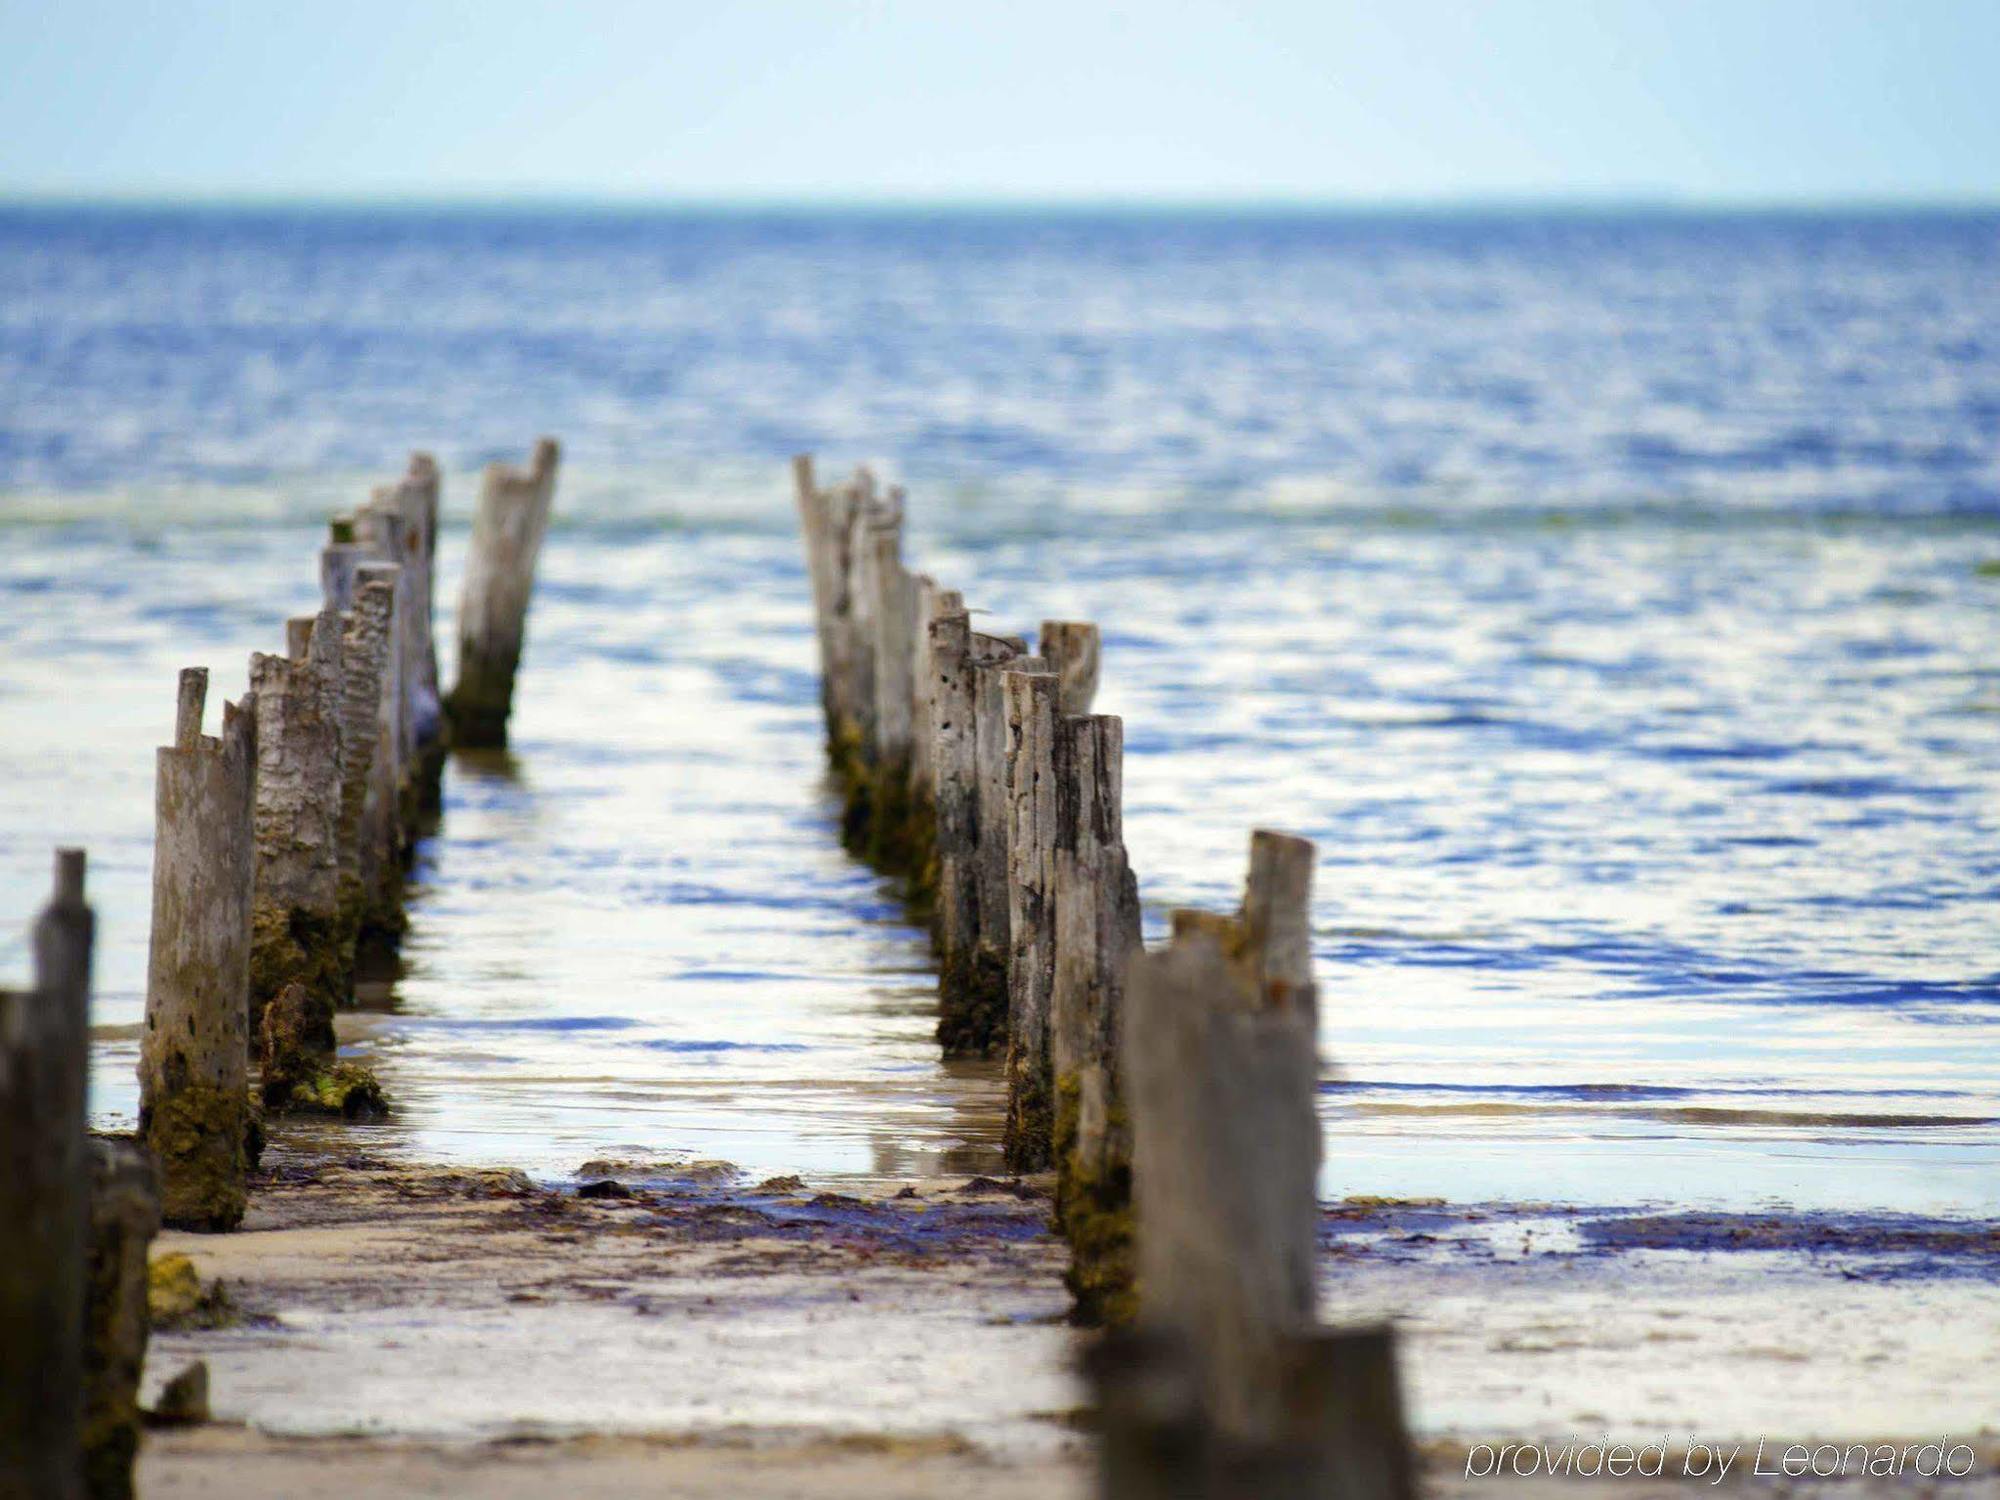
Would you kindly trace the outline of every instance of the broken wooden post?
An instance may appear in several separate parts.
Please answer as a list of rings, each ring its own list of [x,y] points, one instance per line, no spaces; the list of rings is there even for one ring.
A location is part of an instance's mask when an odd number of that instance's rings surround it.
[[[288,625],[288,642],[301,653],[283,658],[253,652],[250,661],[251,697],[256,709],[255,848],[248,1024],[252,1037],[265,1005],[290,982],[302,983],[332,1008],[345,1000],[349,969],[340,916],[339,839],[343,768],[340,732],[344,693],[343,638],[337,612],[325,609],[318,618]]]
[[[1008,666],[1040,667],[1040,658],[1025,658],[1019,639],[974,633],[970,635],[968,655],[971,672],[972,741],[971,862],[977,897],[977,915],[970,956],[959,965],[962,981],[954,1002],[940,1021],[940,1039],[948,1056],[994,1056],[1005,1048],[1007,1017],[1008,912],[1007,871],[1008,825],[1007,741],[1002,673]]]
[[[373,560],[397,564],[402,570],[397,597],[398,621],[395,636],[402,701],[398,716],[405,775],[401,816],[413,832],[426,824],[436,813],[441,793],[444,729],[433,633],[436,534],[440,491],[439,470],[429,454],[412,453],[406,475],[395,484],[376,487],[354,518],[356,540]]]
[[[378,883],[383,843],[380,815],[371,820],[368,807],[371,776],[378,758],[386,752],[381,744],[382,677],[391,635],[389,614],[393,607],[393,585],[374,584],[364,592],[357,577],[367,555],[358,545],[342,539],[343,527],[336,521],[333,539],[321,552],[321,578],[325,607],[340,612],[343,668],[340,702],[341,780],[337,834],[340,926],[350,972],[365,929],[375,926],[371,896]]]
[[[1312,1019],[1316,1030],[1317,1000],[1312,968],[1310,906],[1315,849],[1309,840],[1267,830],[1253,831],[1242,920],[1247,953],[1253,958],[1254,976],[1273,1008],[1296,1009]]]
[[[1187,1352],[1199,1395],[1198,1462],[1204,1500],[1265,1500],[1310,1493],[1362,1500],[1411,1500],[1411,1463],[1389,1329],[1323,1330],[1315,1323],[1314,1262],[1320,1133],[1314,1105],[1318,1069],[1308,913],[1313,847],[1303,839],[1262,831],[1253,836],[1245,904],[1236,917],[1177,911],[1170,946],[1132,961],[1121,1046],[1133,1128],[1141,1326]]]
[[[93,916],[84,899],[85,856],[82,850],[62,849],[56,855],[54,893],[32,928],[33,988],[23,992],[0,991],[0,1352],[0,1500],[78,1500],[84,1494],[81,1437],[89,1188],[86,1142],[86,1088]]]
[[[1052,899],[1057,797],[1055,758],[1057,679],[1051,671],[1024,668],[1018,661],[1000,674],[1006,726],[1008,951],[1008,1107],[1004,1145],[1007,1164],[1017,1172],[1041,1171],[1051,1164],[1053,1091],[1048,1032],[1055,959]]]
[[[545,437],[537,443],[530,468],[526,472],[498,462],[487,468],[467,557],[458,623],[460,645],[458,675],[448,706],[454,744],[475,748],[505,747],[514,685],[521,658],[536,563],[550,517],[559,455],[557,442]]]
[[[909,892],[915,913],[932,924],[934,943],[942,954],[935,918],[939,893],[937,738],[938,665],[933,651],[932,626],[939,620],[963,615],[963,598],[955,591],[943,589],[927,575],[914,575],[916,598],[912,677],[912,721],[909,784]]]
[[[1285,1350],[1312,1327],[1320,1129],[1314,1107],[1318,1069],[1313,1013],[1261,983],[1262,962],[1239,921],[1191,915],[1177,919],[1171,946],[1135,959],[1128,974],[1123,1052],[1132,1118],[1142,1317],[1187,1339],[1201,1368],[1205,1409],[1221,1437],[1251,1445],[1274,1439],[1283,1407]]]
[[[1091,711],[1099,681],[1101,648],[1099,628],[1092,622],[1043,621],[1040,634],[1039,654],[1048,661],[1058,680],[1058,712],[1064,715],[1084,715]]]
[[[848,675],[847,638],[842,619],[847,609],[846,512],[843,493],[817,488],[811,456],[801,454],[793,459],[794,482],[814,606],[821,673],[821,695],[830,751],[838,744],[847,716],[844,692]]]
[[[933,928],[939,963],[939,1017],[937,1037],[948,1057],[984,1050],[983,1025],[974,1011],[974,967],[979,915],[979,872],[976,829],[978,794],[974,716],[975,688],[970,617],[962,606],[939,615],[930,625],[932,762],[935,768],[935,840],[937,871],[933,910]]]
[[[1082,715],[1058,721],[1056,779],[1058,793],[1054,877],[1055,974],[1050,1009],[1050,1059],[1056,1087],[1053,1148],[1057,1173],[1055,1216],[1071,1249],[1066,1282],[1074,1299],[1073,1320],[1083,1325],[1125,1325],[1135,1313],[1131,1198],[1131,1135],[1117,1055],[1126,968],[1141,948],[1141,917],[1136,884],[1122,840],[1122,721],[1114,716]]]
[[[356,867],[365,903],[359,927],[360,943],[392,949],[400,942],[405,924],[402,896],[404,865],[409,843],[402,815],[405,778],[399,725],[402,697],[396,601],[402,576],[399,564],[365,563],[356,572],[353,617],[348,625],[367,661],[379,660],[375,738],[364,801]]]
[[[868,856],[878,822],[875,805],[878,753],[877,664],[885,588],[882,565],[887,547],[878,544],[877,531],[896,524],[895,512],[877,494],[875,478],[863,466],[833,499],[834,518],[844,527],[839,557],[845,569],[842,610],[835,616],[845,674],[836,694],[841,728],[829,745],[831,767],[843,798],[841,833],[843,846],[856,855]]]
[[[245,1139],[249,1122],[247,1008],[255,853],[253,814],[256,754],[254,705],[225,705],[220,738],[201,735],[208,672],[194,667],[181,672],[174,744],[156,755],[156,824],[145,1028],[141,1038],[139,1135],[159,1161],[164,1220],[177,1227],[214,1231],[236,1228],[245,1210]]]
[[[903,565],[901,491],[892,491],[890,505],[868,528],[871,644],[874,695],[867,858],[884,871],[901,872],[909,867],[911,803],[910,780],[913,751],[917,590],[914,578]]]
[[[92,1193],[87,1265],[88,1286],[84,1354],[84,1396],[81,1429],[87,1490],[92,1500],[131,1500],[133,1467],[140,1436],[139,1387],[149,1333],[148,1251],[162,1219],[154,1159],[144,1147],[128,1140],[92,1141]]]

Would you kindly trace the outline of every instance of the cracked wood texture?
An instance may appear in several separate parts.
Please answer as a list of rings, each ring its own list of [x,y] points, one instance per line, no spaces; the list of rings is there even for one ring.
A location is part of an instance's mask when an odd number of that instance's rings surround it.
[[[1057,792],[1055,749],[1057,679],[1052,672],[1027,668],[1018,663],[1000,674],[1006,737],[1008,952],[1008,1109],[1004,1144],[1007,1161],[1016,1172],[1040,1171],[1050,1166],[1054,1092],[1049,1053],[1049,1019],[1055,960],[1052,904]]]
[[[254,705],[225,705],[220,738],[200,735],[208,672],[195,668],[183,670],[174,745],[156,752],[156,828],[145,1027],[141,1040],[139,1133],[160,1163],[162,1213],[174,1226],[219,1231],[238,1226],[245,1210],[245,1136],[248,1123],[247,1011],[255,854],[253,823],[256,754]]]

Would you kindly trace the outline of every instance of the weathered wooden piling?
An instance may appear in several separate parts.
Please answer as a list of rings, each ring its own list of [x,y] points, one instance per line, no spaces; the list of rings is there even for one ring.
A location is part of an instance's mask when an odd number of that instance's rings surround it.
[[[974,632],[970,637],[972,737],[970,853],[977,908],[969,958],[960,964],[961,983],[940,1018],[940,1040],[949,1056],[995,1056],[1004,1053],[1008,1017],[1009,901],[1007,882],[1009,807],[1004,671],[1016,665],[1032,671],[1042,666],[1040,659],[1025,656],[1022,641]]]
[[[146,1148],[128,1140],[91,1141],[92,1175],[84,1362],[84,1397],[81,1427],[87,1491],[92,1500],[131,1500],[133,1466],[140,1438],[139,1386],[149,1334],[148,1251],[161,1222],[161,1205],[153,1157]]]
[[[975,1051],[976,1019],[966,1016],[973,991],[979,908],[979,867],[977,861],[977,818],[978,812],[975,713],[975,676],[969,615],[962,606],[941,613],[929,626],[931,754],[935,779],[935,884],[932,913],[939,972],[939,1040],[948,1056]]]
[[[253,812],[256,758],[254,705],[225,705],[220,738],[201,735],[208,676],[206,669],[190,667],[181,672],[173,746],[160,748],[156,758],[156,825],[145,1029],[141,1039],[139,1135],[160,1163],[162,1212],[169,1225],[202,1230],[228,1230],[240,1223],[245,1207],[249,972],[255,851]]]
[[[448,705],[453,743],[472,748],[505,747],[514,685],[521,659],[536,564],[551,513],[560,451],[553,438],[539,440],[527,471],[496,462],[486,470],[468,552],[458,620],[459,648],[458,675]]]
[[[250,660],[251,695],[256,710],[255,851],[248,1026],[253,1037],[264,1006],[289,983],[303,983],[331,1008],[345,1000],[349,968],[341,921],[339,853],[343,771],[341,732],[344,694],[343,637],[337,613],[327,609],[316,619],[288,622],[288,657],[252,653]]]
[[[902,563],[903,520],[900,491],[892,491],[890,502],[867,529],[868,565],[866,572],[874,699],[870,720],[867,858],[877,867],[892,873],[904,873],[911,867],[911,780],[915,718],[915,649],[918,620],[918,591],[915,578]]]
[[[1135,959],[1129,970],[1123,1045],[1133,1125],[1141,1316],[1186,1338],[1202,1370],[1206,1409],[1220,1433],[1252,1443],[1271,1437],[1283,1402],[1283,1368],[1288,1344],[1312,1327],[1317,1174],[1322,1144],[1314,1104],[1318,1071],[1313,1013],[1264,983],[1266,961],[1238,919],[1178,913],[1170,946]]]
[[[1066,1282],[1074,1298],[1073,1319],[1082,1324],[1127,1325],[1135,1314],[1131,1177],[1131,1130],[1117,1056],[1126,969],[1141,949],[1141,912],[1122,833],[1123,721],[1114,716],[1077,715],[1058,721],[1056,779],[1058,793],[1054,869],[1055,970],[1050,1022],[1050,1059],[1055,1081],[1053,1151],[1057,1171],[1056,1218],[1071,1248]]]
[[[404,820],[406,778],[400,724],[403,700],[396,601],[403,577],[399,564],[367,563],[358,568],[350,629],[368,659],[379,659],[375,744],[370,763],[357,856],[357,868],[365,903],[359,925],[359,942],[393,949],[400,942],[405,924],[402,896],[404,869],[410,843]]]
[[[0,1500],[80,1500],[85,1488],[80,1426],[83,1409],[90,1179],[85,1145],[89,983],[94,920],[84,898],[84,851],[66,848],[57,852],[53,895],[32,930],[33,988],[23,992],[0,991],[0,1352]]]
[[[1098,685],[1101,653],[1101,638],[1098,626],[1089,622],[1044,621],[1040,630],[1039,653],[1058,677],[1058,712],[1064,715],[1084,715],[1091,711]]]
[[[1129,1421],[1136,1399],[1106,1390],[1106,1419],[1133,1428],[1105,1448],[1105,1494],[1135,1500],[1170,1494],[1248,1500],[1321,1493],[1361,1500],[1410,1500],[1411,1464],[1389,1329],[1324,1330],[1316,1326],[1314,1277],[1320,1132],[1314,1106],[1318,1068],[1309,917],[1312,844],[1264,830],[1254,835],[1244,906],[1235,917],[1177,911],[1170,946],[1132,961],[1121,1045],[1133,1128],[1141,1328],[1159,1353],[1147,1357],[1143,1340],[1128,1361],[1166,1360],[1166,1372],[1124,1369],[1117,1378],[1191,1383],[1199,1398],[1192,1433],[1167,1434]],[[1162,1441],[1196,1453],[1172,1489],[1132,1453],[1157,1459]]]
[[[1055,765],[1057,679],[1052,671],[1023,668],[1017,663],[1000,674],[1006,734],[1008,953],[1008,1104],[1004,1149],[1009,1166],[1022,1173],[1049,1167],[1055,1095],[1049,1049],[1049,1023],[1055,964],[1053,897],[1058,789]]]
[[[396,623],[391,637],[396,656],[400,700],[397,721],[402,766],[400,819],[414,833],[435,817],[440,797],[445,731],[433,635],[435,552],[440,489],[438,468],[428,453],[413,453],[405,476],[393,485],[377,486],[353,518],[355,540],[373,561],[393,563],[401,569],[396,597]]]
[[[1317,1027],[1317,994],[1312,972],[1310,902],[1315,849],[1309,840],[1260,829],[1252,833],[1249,866],[1242,917],[1245,950],[1267,1004],[1277,1009],[1299,1011]]]
[[[815,484],[811,458],[802,456],[794,460],[795,483],[815,607],[815,626],[820,650],[822,695],[829,755],[837,779],[843,779],[846,767],[859,755],[861,714],[857,691],[859,639],[853,610],[852,522],[862,497],[858,482],[822,489]]]
[[[942,957],[944,949],[936,916],[940,876],[938,849],[938,711],[939,669],[934,653],[932,627],[937,621],[964,615],[963,598],[955,591],[941,588],[931,577],[914,574],[916,601],[912,675],[913,722],[909,779],[909,892],[913,911],[932,926],[935,947]]]
[[[394,809],[378,806],[371,812],[370,792],[378,762],[393,754],[382,741],[382,679],[392,634],[394,584],[374,583],[364,589],[358,577],[368,555],[358,545],[343,539],[337,522],[335,538],[321,552],[321,578],[325,607],[340,612],[343,669],[340,702],[341,780],[337,833],[340,924],[350,963],[365,934],[381,929],[382,917],[375,909],[375,893],[383,881],[382,868],[395,846],[394,834],[383,826]]]

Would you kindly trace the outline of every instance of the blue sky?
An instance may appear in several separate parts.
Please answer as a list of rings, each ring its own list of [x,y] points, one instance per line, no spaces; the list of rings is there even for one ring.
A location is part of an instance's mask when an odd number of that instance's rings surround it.
[[[1364,201],[1512,197],[1673,197],[1703,200],[2000,199],[2000,0],[1412,0],[1098,5],[1087,0],[820,4],[711,0],[701,5],[400,0],[124,3],[0,1],[0,193],[140,196],[772,198],[1290,198]]]

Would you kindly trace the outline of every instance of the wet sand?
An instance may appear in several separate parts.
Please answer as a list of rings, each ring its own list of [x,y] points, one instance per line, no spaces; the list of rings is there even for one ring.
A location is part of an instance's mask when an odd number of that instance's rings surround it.
[[[820,1191],[796,1179],[750,1183],[720,1163],[599,1162],[568,1183],[274,1150],[242,1234],[161,1238],[227,1287],[238,1317],[231,1326],[156,1334],[147,1393],[197,1356],[209,1362],[216,1426],[153,1433],[139,1466],[143,1495],[322,1494],[1059,1495],[1087,1493],[1089,1453],[1060,1268],[1041,1184],[985,1179],[925,1183],[870,1199]],[[1471,1442],[1608,1433],[1633,1440],[1964,1440],[1978,1453],[1977,1487],[1997,1488],[1995,1236],[1978,1227],[1353,1201],[1329,1208],[1322,1223],[1324,1312],[1333,1321],[1391,1313],[1399,1320],[1413,1415],[1434,1492],[1529,1483],[1463,1478]],[[1846,1484],[1909,1494],[1906,1478]]]

